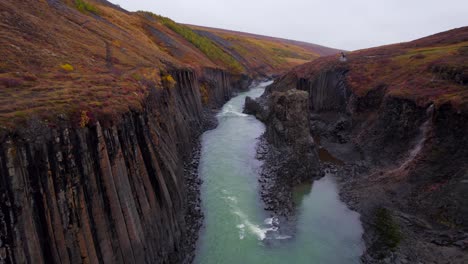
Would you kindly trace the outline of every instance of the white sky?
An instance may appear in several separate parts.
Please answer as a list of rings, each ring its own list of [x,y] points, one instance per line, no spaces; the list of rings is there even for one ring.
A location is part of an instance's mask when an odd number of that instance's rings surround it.
[[[321,0],[239,0],[235,1],[221,0],[109,0],[130,11],[143,10],[169,17],[177,22],[235,30],[304,41],[347,50],[352,50],[411,40],[457,27],[468,26],[468,0]]]

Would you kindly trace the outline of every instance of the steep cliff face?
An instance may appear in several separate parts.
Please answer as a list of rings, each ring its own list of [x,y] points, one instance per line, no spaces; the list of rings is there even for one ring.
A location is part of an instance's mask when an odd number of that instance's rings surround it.
[[[283,77],[268,89],[266,96],[273,97],[276,91],[287,91],[294,87],[307,91],[311,102],[309,110],[312,133],[319,138],[321,145],[336,157],[343,161],[345,165],[339,172],[344,185],[343,198],[353,201],[353,206],[362,213],[367,231],[365,238],[368,245],[368,250],[363,258],[365,263],[380,263],[382,256],[395,261],[399,259],[448,261],[452,263],[462,263],[467,260],[460,249],[466,248],[466,235],[463,231],[468,223],[466,174],[468,170],[466,162],[468,156],[467,147],[468,115],[465,109],[458,109],[450,103],[439,105],[419,101],[389,93],[385,84],[378,85],[363,95],[352,89],[347,81],[347,72],[339,68],[329,69],[325,68],[322,72],[317,72],[309,78]],[[391,212],[404,237],[396,253],[389,253],[384,237],[374,230],[374,226],[366,223],[373,223],[375,208],[386,207]],[[438,247],[442,244],[448,248]]]
[[[193,245],[186,245],[187,229],[194,228],[184,218],[188,208],[196,206],[196,201],[188,201],[185,184],[184,163],[189,157],[197,135],[201,132],[203,108],[199,82],[211,82],[209,102],[214,105],[223,103],[235,89],[245,89],[247,82],[238,83],[239,77],[234,77],[224,72],[211,70],[200,79],[194,72],[181,70],[172,73],[177,83],[173,88],[153,88],[145,102],[143,111],[127,113],[112,125],[104,127],[98,122],[90,127],[78,128],[63,124],[62,128],[50,128],[39,123],[30,125],[28,130],[7,136],[1,144],[0,155],[1,194],[0,227],[0,260],[6,263],[170,263],[188,261],[190,257],[187,253]]]
[[[245,75],[236,75],[234,79],[230,74],[218,69],[205,68],[202,74],[203,77],[201,79],[202,100],[205,105],[213,107],[217,107],[221,104],[225,102],[232,96],[233,92],[241,90],[246,90],[249,86],[251,82],[251,79]]]
[[[346,103],[350,96],[350,92],[345,85],[345,80],[344,76],[345,70],[339,70],[335,71],[324,71],[315,78],[311,80],[307,79],[299,79],[297,85],[297,89],[303,90],[308,92],[310,100],[310,110],[316,112],[333,110],[340,111],[344,111],[345,109]]]
[[[418,208],[420,213],[428,216],[436,222],[456,230],[463,228],[466,232],[468,225],[468,166],[467,162],[468,158],[468,114],[456,110],[451,105],[447,104],[434,111],[429,120],[430,128],[428,132],[426,141],[421,144],[418,155],[414,158],[408,173],[408,180],[415,186],[411,196],[410,207]],[[455,237],[450,239],[448,244],[454,244],[460,239]],[[461,244],[466,249],[468,245],[467,239]]]

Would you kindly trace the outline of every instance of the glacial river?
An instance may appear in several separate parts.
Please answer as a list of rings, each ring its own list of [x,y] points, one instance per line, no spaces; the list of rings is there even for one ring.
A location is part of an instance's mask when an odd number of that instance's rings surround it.
[[[265,130],[264,125],[253,117],[242,113],[245,97],[249,96],[254,98],[260,96],[268,83],[263,83],[248,91],[240,94],[227,102],[217,116],[219,123],[218,128],[206,132],[202,137],[202,151],[199,170],[203,183],[201,189],[202,206],[205,214],[205,222],[200,234],[195,262],[199,264],[244,264],[263,263],[267,264],[284,263],[290,264],[313,263],[332,264],[359,263],[359,258],[364,248],[361,238],[363,231],[358,214],[352,211],[339,199],[337,186],[332,175],[328,175],[312,184],[306,184],[298,187],[295,192],[298,214],[297,228],[294,234],[275,234],[277,228],[271,223],[275,220],[270,218],[270,214],[264,210],[259,194],[258,174],[262,163],[255,156],[258,138]],[[270,243],[273,239],[277,243]]]

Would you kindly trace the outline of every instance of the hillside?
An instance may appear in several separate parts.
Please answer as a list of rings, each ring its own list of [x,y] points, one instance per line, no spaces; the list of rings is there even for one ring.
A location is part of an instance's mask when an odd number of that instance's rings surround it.
[[[460,109],[468,110],[468,27],[463,27],[409,42],[356,51],[347,54],[347,62],[341,63],[337,56],[324,57],[298,67],[281,77],[276,86],[295,86],[300,79],[309,79],[314,78],[323,71],[336,69],[346,71],[346,83],[356,95],[363,96],[376,89],[384,88],[389,95],[413,100],[422,106],[432,102],[439,106],[448,102]]]
[[[0,65],[0,125],[2,130],[9,130],[33,115],[50,121],[60,115],[69,117],[78,112],[86,111],[98,119],[105,117],[110,118],[131,109],[139,109],[151,86],[172,86],[174,81],[170,73],[174,69],[189,68],[200,74],[205,68],[220,69],[235,74],[253,77],[269,76],[281,73],[290,67],[316,58],[320,55],[334,50],[309,44],[273,39],[260,40],[241,33],[230,32],[229,39],[218,40],[207,34],[149,12],[128,12],[106,1],[88,0],[75,0],[19,1],[7,0],[0,3],[1,60]],[[237,42],[248,43],[243,46]]]
[[[250,60],[244,60],[243,64],[249,68],[259,72],[275,72],[275,69],[284,67],[289,69],[295,65],[308,62],[319,56],[324,56],[336,54],[339,50],[334,49],[314,44],[253,34],[241,32],[191,25],[187,25],[199,34],[208,38],[220,46],[235,58],[242,61],[242,57],[250,57]]]

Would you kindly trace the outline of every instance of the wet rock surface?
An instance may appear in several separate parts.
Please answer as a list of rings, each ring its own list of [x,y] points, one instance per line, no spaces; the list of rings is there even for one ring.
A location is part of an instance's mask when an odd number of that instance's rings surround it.
[[[286,218],[290,218],[293,214],[294,210],[294,206],[292,198],[292,189],[293,185],[290,183],[289,179],[285,177],[281,177],[281,173],[286,170],[287,162],[282,158],[280,151],[271,146],[267,141],[266,137],[263,135],[260,139],[257,148],[257,159],[264,161],[264,164],[261,171],[259,180],[260,186],[260,194],[262,199],[265,204],[265,210],[273,212],[273,216],[280,216]]]
[[[247,96],[245,100],[244,110],[243,113],[251,115],[253,115],[259,120],[265,122],[268,117],[269,113],[268,112],[269,110],[267,104],[267,100],[264,99],[266,98],[262,98],[252,99],[251,97]]]

